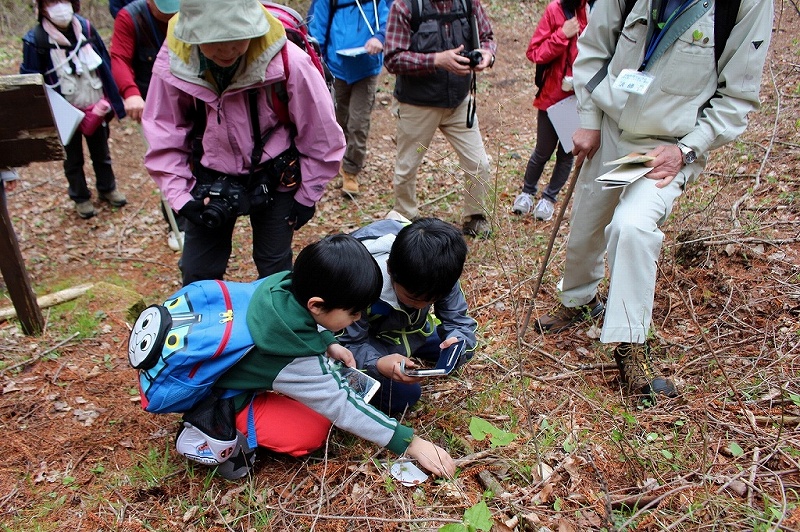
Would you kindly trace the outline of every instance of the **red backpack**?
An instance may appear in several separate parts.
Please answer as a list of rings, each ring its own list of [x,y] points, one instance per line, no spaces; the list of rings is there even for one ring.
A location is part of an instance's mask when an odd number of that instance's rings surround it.
[[[284,27],[288,39],[307,53],[313,63],[325,80],[329,90],[333,95],[333,82],[334,78],[324,61],[318,43],[309,37],[307,21],[295,10],[284,5],[262,0],[261,4],[265,6],[269,13],[281,22]],[[284,84],[277,84],[273,94],[273,107],[282,123],[289,123],[287,106],[288,96]],[[281,51],[284,68],[288,75],[289,65],[285,46]]]

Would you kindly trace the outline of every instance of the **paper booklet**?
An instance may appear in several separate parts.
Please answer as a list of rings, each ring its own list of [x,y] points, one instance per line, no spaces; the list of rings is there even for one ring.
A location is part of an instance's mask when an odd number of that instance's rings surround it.
[[[362,47],[357,47],[337,50],[336,54],[343,56],[351,57],[355,57],[361,55],[366,54],[367,52],[364,46],[360,46]]]
[[[609,166],[613,165],[630,164],[635,164],[642,163],[654,160],[656,158],[654,157],[636,153],[632,153],[625,156],[611,161],[605,162],[604,165]]]
[[[69,143],[84,117],[85,113],[73,106],[68,102],[56,91],[49,86],[45,86],[48,100],[62,144],[66,146]]]
[[[654,159],[654,157],[633,153],[612,161],[604,162],[605,166],[618,165],[610,171],[596,178],[596,181],[604,184],[603,189],[608,189],[627,186],[650,172],[654,168],[644,166],[643,163]]]

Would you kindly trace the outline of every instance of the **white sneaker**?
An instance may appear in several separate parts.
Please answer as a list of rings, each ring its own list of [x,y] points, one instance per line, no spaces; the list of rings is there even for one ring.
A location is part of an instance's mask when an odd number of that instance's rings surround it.
[[[554,204],[546,198],[542,198],[536,205],[534,212],[534,217],[539,220],[546,221],[550,220],[554,214]]]
[[[181,231],[180,234],[180,242],[173,231],[170,231],[168,235],[168,245],[170,249],[176,252],[181,250],[182,246],[184,240],[185,232]]]
[[[523,192],[518,195],[515,200],[512,207],[512,212],[519,215],[526,214],[530,213],[533,206],[533,195]]]

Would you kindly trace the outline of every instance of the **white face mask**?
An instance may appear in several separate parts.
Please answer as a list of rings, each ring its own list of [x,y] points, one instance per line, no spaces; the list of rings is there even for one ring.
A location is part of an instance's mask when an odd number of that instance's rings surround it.
[[[60,28],[64,28],[68,27],[74,14],[71,2],[62,2],[60,3],[50,5],[45,8],[45,12],[48,19],[55,25]]]

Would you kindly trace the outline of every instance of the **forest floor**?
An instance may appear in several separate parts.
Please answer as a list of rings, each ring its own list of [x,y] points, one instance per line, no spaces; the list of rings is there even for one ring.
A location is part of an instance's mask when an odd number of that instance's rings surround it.
[[[0,528],[4,530],[338,530],[435,530],[447,524],[484,529],[490,513],[495,530],[800,530],[800,172],[800,14],[794,1],[776,1],[774,35],[761,89],[762,104],[741,139],[713,153],[705,175],[686,190],[666,224],[655,299],[654,339],[661,349],[660,366],[679,385],[680,397],[644,410],[625,400],[608,348],[598,342],[598,323],[555,335],[539,336],[527,322],[552,306],[569,227],[568,208],[538,295],[532,292],[554,224],[510,214],[535,137],[532,70],[523,53],[543,6],[540,2],[487,2],[499,45],[496,68],[478,77],[478,116],[495,177],[494,237],[472,242],[462,285],[479,326],[480,346],[474,359],[455,376],[426,382],[421,403],[403,420],[462,460],[456,477],[406,488],[389,476],[381,464],[394,458],[370,444],[334,430],[325,449],[303,460],[262,453],[250,479],[233,482],[215,477],[202,467],[190,467],[173,451],[178,416],[146,414],[139,405],[134,373],[125,357],[133,307],[162,301],[179,288],[178,254],[169,250],[157,192],[142,164],[144,149],[138,125],[126,120],[112,123],[112,158],[119,185],[130,203],[119,210],[97,202],[98,216],[79,220],[68,197],[61,163],[33,164],[21,170],[21,185],[8,196],[8,204],[27,270],[38,296],[85,284],[93,285],[84,297],[43,310],[48,325],[41,336],[24,336],[16,320],[0,322]],[[392,76],[383,76],[374,113],[362,195],[352,202],[330,185],[313,220],[295,235],[295,251],[327,234],[350,231],[382,217],[391,209],[395,124],[390,113]],[[419,191],[424,213],[460,224],[461,175],[449,145],[437,135],[420,170]],[[249,227],[244,220],[237,230],[227,279],[237,281],[254,280]],[[0,43],[0,74],[17,73],[20,42],[5,35]],[[491,423],[496,433],[484,440],[475,420]]]

